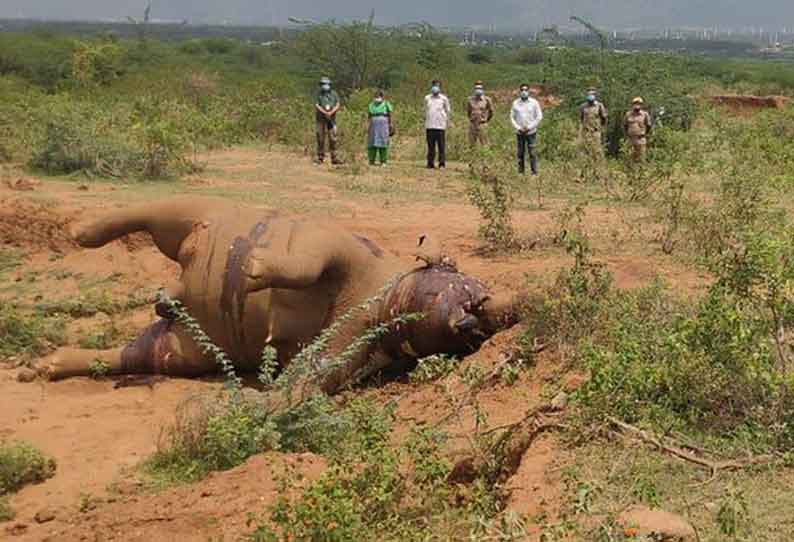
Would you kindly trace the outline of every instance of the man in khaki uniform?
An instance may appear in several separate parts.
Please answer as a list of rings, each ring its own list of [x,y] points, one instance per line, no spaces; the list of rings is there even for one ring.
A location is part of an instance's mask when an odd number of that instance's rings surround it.
[[[635,162],[642,161],[645,156],[647,145],[647,137],[651,130],[651,120],[650,116],[643,108],[644,101],[641,97],[637,97],[632,100],[632,110],[626,113],[623,123],[624,131],[629,139],[632,146],[632,157]]]
[[[467,103],[467,114],[470,122],[469,131],[469,142],[472,147],[478,143],[486,146],[488,142],[486,130],[487,125],[493,117],[493,107],[491,99],[485,95],[483,85],[481,81],[476,81],[473,94],[469,99]]]
[[[602,130],[606,127],[608,119],[606,108],[601,102],[597,100],[595,90],[590,88],[587,93],[585,103],[581,105],[579,109],[580,119],[580,133],[585,151],[589,157],[598,159],[603,157],[603,145]]]

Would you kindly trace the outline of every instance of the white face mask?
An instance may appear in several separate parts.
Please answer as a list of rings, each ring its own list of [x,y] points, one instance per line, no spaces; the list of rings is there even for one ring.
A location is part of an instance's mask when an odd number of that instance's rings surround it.
[[[326,92],[330,91],[331,87],[331,86],[327,84],[323,84],[322,86],[321,84],[321,89],[325,92]]]
[[[479,88],[474,90],[474,95],[478,97],[480,97],[484,95],[484,90]]]
[[[374,102],[377,103],[382,103],[384,99],[381,97],[376,97],[375,99],[374,97]]]
[[[434,87],[431,87],[431,93],[435,95],[438,95],[440,92],[440,87],[436,86],[432,86]]]
[[[529,92],[526,90],[521,90],[520,93],[520,97],[525,100],[528,99],[529,95]]]

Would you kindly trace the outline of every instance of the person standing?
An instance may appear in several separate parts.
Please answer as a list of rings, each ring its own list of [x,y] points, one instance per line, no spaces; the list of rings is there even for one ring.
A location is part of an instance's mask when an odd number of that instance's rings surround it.
[[[607,127],[608,117],[606,108],[601,102],[597,100],[595,89],[591,89],[587,91],[585,103],[581,105],[579,109],[580,121],[580,132],[585,152],[589,155],[595,158],[603,158],[603,130]]]
[[[337,164],[341,163],[337,155],[337,148],[338,138],[336,122],[336,115],[340,108],[340,101],[338,96],[331,86],[331,80],[327,77],[322,77],[320,81],[320,88],[315,101],[316,132],[317,146],[317,164],[323,164],[325,156],[326,139],[330,151],[332,163]]]
[[[585,101],[579,108],[580,126],[580,137],[585,157],[581,174],[581,180],[593,179],[597,181],[601,179],[603,173],[604,157],[603,130],[607,127],[608,118],[607,111],[604,105],[597,99],[595,89],[588,89]]]
[[[451,108],[449,100],[441,91],[441,86],[439,80],[434,80],[431,85],[431,93],[425,97],[425,122],[427,146],[427,168],[432,170],[435,166],[436,150],[438,151],[438,168],[445,168],[446,150],[446,131],[448,127]]]
[[[650,115],[643,108],[644,101],[641,97],[637,97],[632,100],[632,109],[625,114],[623,124],[624,131],[630,141],[632,148],[632,158],[635,163],[644,160],[647,147],[647,139],[652,127]]]
[[[541,106],[537,100],[530,96],[529,85],[521,84],[519,91],[519,97],[513,103],[511,111],[511,122],[517,134],[517,149],[518,171],[521,175],[525,173],[525,157],[528,150],[530,160],[530,164],[532,175],[537,175],[538,171],[535,150],[535,145],[538,127],[543,117]]]
[[[390,136],[394,134],[393,121],[393,107],[391,103],[385,99],[384,92],[380,89],[368,106],[368,134],[367,141],[368,157],[370,165],[374,165],[378,159],[381,166],[385,166],[388,160],[388,151],[390,143]]]
[[[488,140],[486,131],[486,127],[493,117],[493,107],[491,99],[485,95],[483,83],[480,80],[475,83],[473,94],[469,99],[467,103],[467,114],[470,122],[469,129],[469,142],[472,148],[477,144],[484,145],[488,145]]]

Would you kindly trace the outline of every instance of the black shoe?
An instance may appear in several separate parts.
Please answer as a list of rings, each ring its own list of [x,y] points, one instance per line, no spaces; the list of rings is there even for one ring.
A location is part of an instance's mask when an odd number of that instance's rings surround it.
[[[445,169],[446,167],[444,163],[440,164],[439,165],[439,169]]]
[[[429,169],[435,169],[435,166],[432,164],[427,164],[426,168]]]

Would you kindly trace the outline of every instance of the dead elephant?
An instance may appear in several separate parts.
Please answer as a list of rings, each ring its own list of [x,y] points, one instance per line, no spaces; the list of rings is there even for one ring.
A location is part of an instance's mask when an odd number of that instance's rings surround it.
[[[465,355],[474,352],[493,334],[516,323],[517,298],[510,294],[492,295],[480,281],[461,273],[440,258],[425,258],[431,263],[414,269],[365,238],[349,232],[330,221],[309,221],[246,207],[223,200],[195,197],[182,197],[115,210],[72,226],[69,233],[83,247],[96,248],[132,232],[149,232],[160,252],[181,265],[181,278],[165,288],[170,297],[180,301],[215,344],[229,354],[239,372],[254,372],[260,367],[262,350],[267,344],[275,348],[282,368],[307,344],[342,315],[381,292],[379,300],[344,323],[326,346],[329,358],[343,350],[371,326],[392,321],[399,314],[423,314],[423,318],[393,328],[375,343],[363,348],[348,362],[325,373],[318,385],[327,393],[334,393],[361,372],[377,370],[436,353]],[[160,374],[192,378],[217,371],[216,361],[205,354],[165,306],[155,306],[160,319],[126,347],[107,351],[61,349],[43,361],[39,369],[50,379],[87,375],[97,359],[105,362],[110,374]]]

